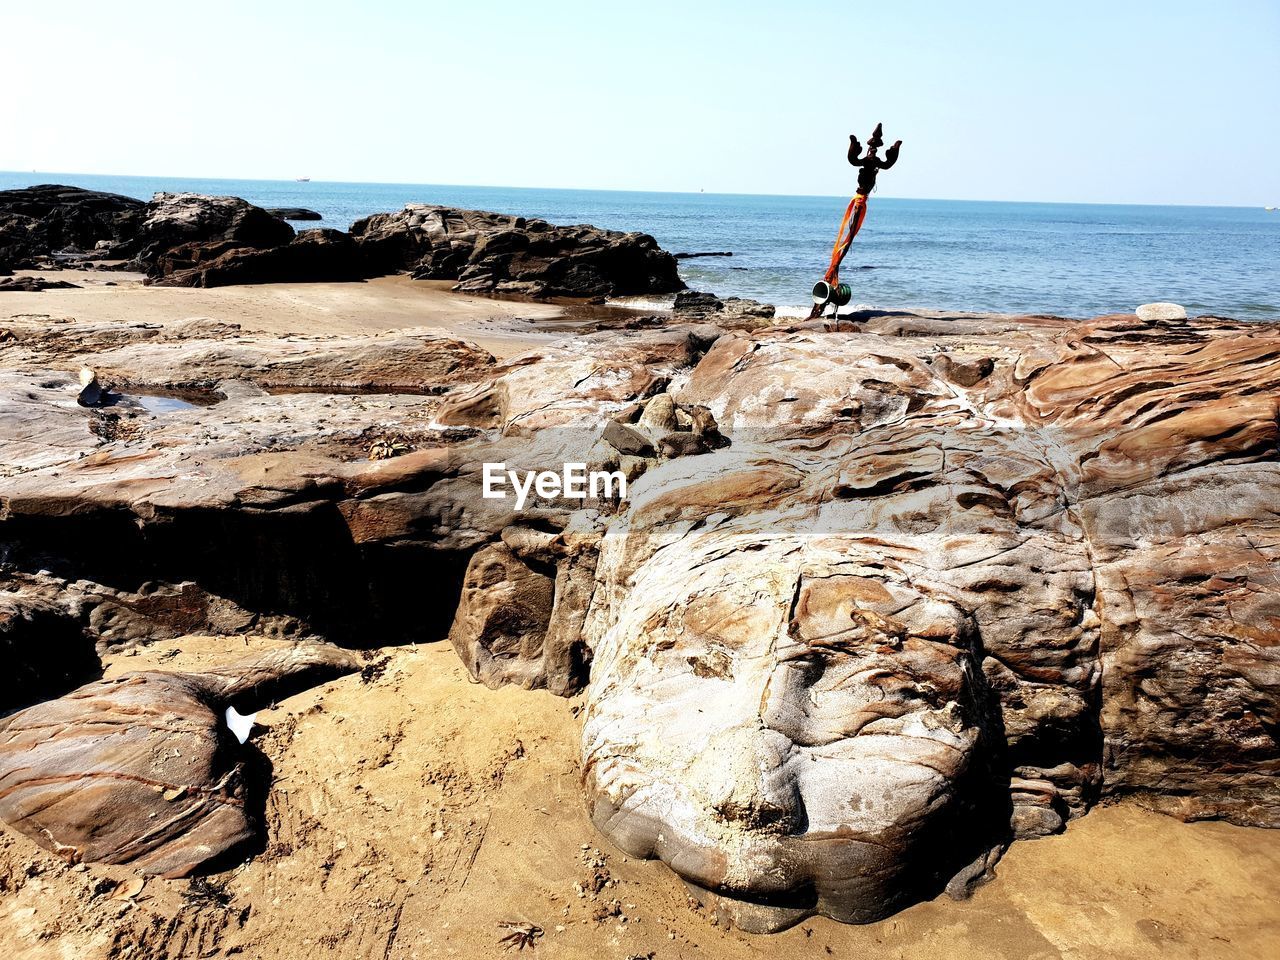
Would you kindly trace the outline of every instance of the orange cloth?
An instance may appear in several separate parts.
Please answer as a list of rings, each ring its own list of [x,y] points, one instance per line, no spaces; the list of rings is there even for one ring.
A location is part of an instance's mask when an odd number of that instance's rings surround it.
[[[858,192],[850,201],[837,234],[831,257],[829,268],[824,277],[827,282],[833,284],[838,282],[839,268],[849,249],[865,218],[867,195]]]

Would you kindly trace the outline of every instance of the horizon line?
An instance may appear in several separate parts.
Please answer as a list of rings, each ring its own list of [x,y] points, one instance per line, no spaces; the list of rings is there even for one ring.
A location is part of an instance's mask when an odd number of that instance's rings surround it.
[[[101,173],[43,170],[20,171],[16,170],[0,170],[0,175],[29,176],[109,177],[138,179],[215,180],[245,183],[305,183],[371,186],[427,187],[458,187],[478,189],[613,193],[689,196],[766,197],[820,199],[839,199],[844,195],[838,194],[782,193],[638,189],[626,188],[521,186],[509,184],[434,183],[388,180],[343,180],[308,178],[304,180],[293,178],[206,177],[185,175]],[[912,197],[877,194],[879,199],[934,202],[1038,204],[1097,206],[1197,207],[1225,209],[1267,209],[1265,204],[1250,205],[1197,202],[1040,200],[983,199],[948,197]]]

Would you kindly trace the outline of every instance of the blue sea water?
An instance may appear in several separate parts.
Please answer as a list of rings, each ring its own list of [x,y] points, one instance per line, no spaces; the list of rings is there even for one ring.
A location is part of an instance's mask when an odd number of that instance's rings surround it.
[[[1073,317],[1132,310],[1137,304],[1161,299],[1182,303],[1192,312],[1256,319],[1280,319],[1280,213],[1256,208],[1067,204],[898,199],[872,195],[866,222],[845,264],[841,279],[853,285],[855,303],[878,307],[1048,313]],[[694,194],[434,185],[198,179],[0,172],[0,190],[45,182],[66,183],[148,199],[157,190],[236,195],[263,206],[305,206],[324,214],[324,221],[294,224],[345,229],[357,218],[419,201],[542,217],[556,223],[590,223],[607,228],[648,232],[670,251],[733,251],[734,257],[683,260],[680,270],[688,285],[724,296],[747,296],[786,307],[805,308],[812,285],[821,276],[848,197]]]

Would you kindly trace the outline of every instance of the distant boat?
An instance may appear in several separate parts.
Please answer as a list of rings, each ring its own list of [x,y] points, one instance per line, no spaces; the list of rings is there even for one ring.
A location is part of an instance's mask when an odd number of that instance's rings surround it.
[[[1265,206],[1264,209],[1267,212],[1275,212],[1278,207],[1272,206]]]
[[[311,177],[297,177],[295,182],[310,182]]]

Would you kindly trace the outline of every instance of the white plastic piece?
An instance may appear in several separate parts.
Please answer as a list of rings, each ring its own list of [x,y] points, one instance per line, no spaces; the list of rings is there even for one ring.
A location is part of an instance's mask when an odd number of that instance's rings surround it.
[[[238,713],[234,707],[229,706],[226,711],[226,720],[228,727],[242,745],[248,740],[256,718],[256,713],[245,716]]]

